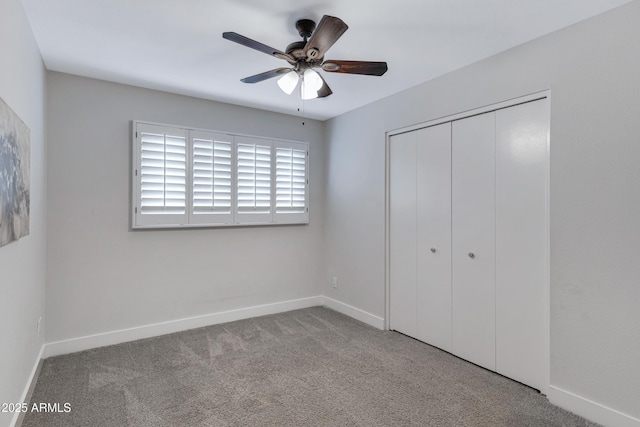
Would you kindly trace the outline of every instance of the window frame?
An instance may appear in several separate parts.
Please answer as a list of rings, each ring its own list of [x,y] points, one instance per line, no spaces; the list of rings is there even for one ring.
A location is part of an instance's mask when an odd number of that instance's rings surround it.
[[[135,120],[131,123],[131,147],[132,151],[131,164],[131,229],[196,228],[238,227],[255,226],[309,224],[309,144],[305,142],[278,139],[213,130]],[[141,158],[142,154],[141,145],[142,132],[161,130],[171,133],[183,133],[186,139],[186,200],[185,213],[179,215],[157,214],[145,214],[141,208],[141,183],[142,171]],[[215,163],[215,142],[229,143],[231,147],[230,154],[231,167],[230,182],[231,188],[229,212],[214,212],[215,208],[206,213],[206,208],[196,212],[194,198],[195,182],[194,171],[196,163],[194,156],[194,140],[207,142],[208,138],[213,142],[212,169]],[[238,148],[240,144],[253,144],[269,147],[269,179],[270,205],[269,212],[255,213],[240,210],[238,204]],[[295,149],[304,154],[304,209],[296,212],[282,212],[276,210],[276,171],[277,149]],[[215,203],[215,187],[211,182],[211,203]],[[209,202],[204,190],[205,203]]]

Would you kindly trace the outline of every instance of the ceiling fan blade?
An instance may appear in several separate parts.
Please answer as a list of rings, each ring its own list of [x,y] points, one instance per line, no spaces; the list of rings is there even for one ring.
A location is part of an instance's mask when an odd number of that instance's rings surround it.
[[[328,96],[332,94],[333,93],[332,91],[322,76],[318,73],[323,82],[323,86],[318,90],[318,98],[323,98]]]
[[[266,45],[234,32],[224,32],[222,36],[226,39],[267,54],[278,58],[283,59],[293,64],[296,63],[295,59],[291,56],[279,50]]]
[[[322,65],[322,69],[327,72],[332,72],[352,74],[356,74],[378,76],[382,76],[388,69],[386,62],[353,61],[345,60],[327,60]]]
[[[280,76],[292,70],[289,68],[279,68],[251,76],[241,79],[242,82],[247,83],[256,83],[275,77]]]
[[[304,53],[309,60],[319,59],[323,57],[325,53],[341,36],[349,27],[340,19],[332,16],[324,15],[311,36],[304,48]]]

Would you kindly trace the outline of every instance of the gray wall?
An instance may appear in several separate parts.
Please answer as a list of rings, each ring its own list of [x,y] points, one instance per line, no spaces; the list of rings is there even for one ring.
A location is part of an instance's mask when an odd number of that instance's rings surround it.
[[[325,206],[327,267],[324,280],[324,294],[379,316],[384,315],[385,245],[385,132],[403,127],[547,89],[551,92],[551,384],[632,416],[640,417],[640,367],[640,157],[640,0],[627,5],[331,120],[327,125],[327,202]],[[340,285],[337,290],[331,288],[329,277],[338,275]]]
[[[41,60],[19,0],[0,0],[0,95],[31,128],[31,235],[0,249],[0,333],[4,336],[0,353],[0,402],[17,401],[24,388],[43,341],[36,337],[36,321],[44,312],[45,267],[47,263],[46,333],[48,342],[237,308],[324,294],[378,316],[384,316],[384,132],[545,89],[551,89],[551,384],[638,418],[637,397],[640,393],[640,309],[640,177],[638,166],[640,155],[640,56],[637,43],[640,38],[640,0],[322,124],[308,120],[304,128],[292,117],[56,73],[48,73],[47,93]],[[129,232],[130,123],[132,118],[311,142],[311,224],[307,226],[147,231]],[[339,276],[339,289],[330,288],[330,276]],[[0,425],[9,425],[9,414],[0,414]],[[45,150],[45,102],[47,109],[47,154]]]
[[[42,346],[43,334],[38,337],[36,326],[39,317],[44,316],[45,275],[46,200],[45,135],[45,71],[20,0],[0,0],[0,96],[29,127],[31,136],[30,217],[30,235],[0,248],[0,335],[2,339],[0,346],[0,402],[19,402]],[[13,414],[0,413],[0,426],[9,425]]]
[[[320,295],[322,266],[322,210],[324,155],[322,123],[308,120],[304,126],[299,118],[53,72],[48,72],[48,84],[49,196],[47,255],[48,262],[46,311],[48,319],[47,342],[51,342],[229,310]],[[269,137],[310,142],[310,225],[239,228],[129,231],[130,203],[131,120],[141,120]]]

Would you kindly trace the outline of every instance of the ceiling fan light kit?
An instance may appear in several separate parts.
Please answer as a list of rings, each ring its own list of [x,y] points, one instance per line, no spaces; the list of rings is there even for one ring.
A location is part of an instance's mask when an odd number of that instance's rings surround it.
[[[278,84],[281,89],[287,94],[291,94],[297,86],[299,79],[298,73],[292,70],[285,74],[278,80]]]
[[[302,99],[308,100],[309,99],[313,99],[318,97],[318,92],[322,87],[324,83],[323,79],[321,77],[317,72],[310,68],[309,68],[304,71],[302,82]]]
[[[294,42],[288,45],[285,52],[268,46],[234,32],[223,32],[223,38],[287,61],[292,68],[279,68],[241,79],[245,83],[256,83],[279,76],[278,85],[285,93],[291,94],[302,80],[300,91],[302,99],[325,98],[333,93],[322,77],[314,68],[319,68],[326,72],[335,72],[345,74],[353,74],[377,76],[382,76],[388,69],[386,62],[355,61],[349,60],[324,60],[325,53],[342,35],[349,28],[340,18],[324,15],[317,26],[314,21],[307,19],[301,19],[296,22],[296,28],[303,40]]]

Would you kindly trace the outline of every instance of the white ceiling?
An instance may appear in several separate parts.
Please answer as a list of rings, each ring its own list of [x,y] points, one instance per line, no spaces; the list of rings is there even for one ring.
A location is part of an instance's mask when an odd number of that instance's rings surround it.
[[[302,115],[302,107],[306,117],[324,120],[385,97],[525,42],[631,1],[628,0],[272,0],[22,0],[47,69],[290,114]],[[318,22],[324,14],[340,17],[350,28],[325,55],[327,59],[387,61],[390,70],[382,77],[360,76],[321,72],[334,93],[326,98],[301,102],[297,96],[284,94],[273,79],[254,84],[240,83],[241,78],[289,64],[284,61],[223,39],[222,32],[233,31],[283,51],[290,42],[301,40],[294,26],[296,19],[309,18]]]

